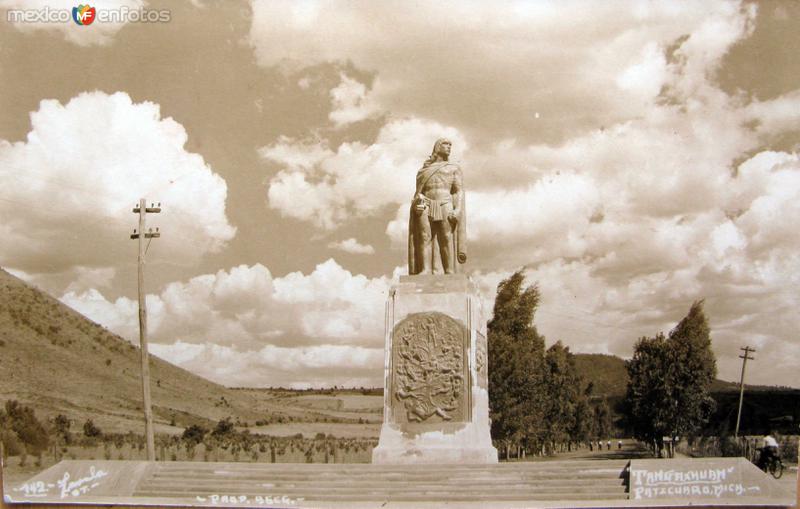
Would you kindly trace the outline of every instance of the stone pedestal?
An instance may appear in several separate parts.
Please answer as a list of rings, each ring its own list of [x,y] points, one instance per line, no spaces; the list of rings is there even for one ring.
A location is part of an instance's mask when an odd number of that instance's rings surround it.
[[[497,463],[497,451],[491,444],[488,402],[486,323],[477,290],[472,282],[463,274],[402,276],[390,291],[386,308],[386,328],[384,418],[378,446],[373,450],[372,462],[378,464],[449,463],[468,464]]]

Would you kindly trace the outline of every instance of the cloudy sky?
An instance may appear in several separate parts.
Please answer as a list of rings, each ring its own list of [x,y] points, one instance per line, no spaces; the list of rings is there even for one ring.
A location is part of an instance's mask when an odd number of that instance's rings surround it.
[[[228,386],[380,386],[382,382],[384,300],[393,280],[405,271],[406,215],[416,173],[437,137],[448,136],[464,172],[468,206],[469,272],[481,287],[488,315],[498,281],[522,267],[543,293],[535,323],[550,343],[561,340],[575,351],[630,356],[637,337],[669,331],[697,299],[705,299],[721,379],[738,380],[740,346],[757,349],[749,382],[798,386],[800,360],[800,236],[794,231],[800,220],[800,7],[796,2],[505,2],[498,7],[479,2],[316,2],[312,1],[172,2],[113,0],[92,2],[97,9],[169,9],[169,23],[10,23],[8,9],[70,9],[75,4],[46,0],[0,0],[0,265],[123,336],[137,343],[136,243],[128,238],[138,219],[130,210],[140,197],[163,204],[163,212],[147,219],[164,233],[148,249],[147,290],[153,353]]]

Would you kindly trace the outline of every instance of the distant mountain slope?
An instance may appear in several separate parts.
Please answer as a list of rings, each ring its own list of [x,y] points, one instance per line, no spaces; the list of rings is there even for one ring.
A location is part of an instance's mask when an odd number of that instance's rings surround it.
[[[583,375],[585,382],[594,382],[593,395],[612,397],[625,395],[628,381],[628,376],[624,359],[612,355],[600,354],[591,354],[575,353],[575,359],[576,367],[579,373]],[[739,392],[739,386],[738,382],[733,382],[716,379],[712,382],[711,391],[716,393]],[[746,391],[755,392],[772,392],[784,389],[779,387],[756,385],[746,385]]]
[[[0,269],[0,402],[15,399],[34,408],[38,416],[48,418],[60,412],[81,423],[91,416],[104,431],[142,430],[141,408],[140,349],[88,319],[53,298]],[[151,388],[156,431],[166,431],[172,419],[180,428],[189,424],[216,421],[228,416],[251,422],[277,415],[276,408],[266,408],[264,402],[246,393],[237,393],[200,377],[151,355]]]
[[[616,396],[621,396],[625,394],[628,381],[628,376],[623,359],[612,355],[600,354],[588,354],[576,353],[575,357],[576,369],[584,378],[585,383],[593,383],[593,390],[592,395],[609,397]]]

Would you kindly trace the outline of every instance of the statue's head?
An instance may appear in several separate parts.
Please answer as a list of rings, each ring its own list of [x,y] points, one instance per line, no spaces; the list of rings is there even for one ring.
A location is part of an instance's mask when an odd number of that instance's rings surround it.
[[[449,158],[452,143],[447,138],[440,138],[435,143],[432,152],[423,165],[425,167],[437,161],[447,161]]]
[[[451,141],[445,138],[441,138],[436,141],[431,154],[433,157],[437,157],[442,160],[448,160],[450,153],[452,144]]]

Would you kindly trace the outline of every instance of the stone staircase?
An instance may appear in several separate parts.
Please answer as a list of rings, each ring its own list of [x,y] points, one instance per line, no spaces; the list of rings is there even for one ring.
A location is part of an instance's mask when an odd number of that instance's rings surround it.
[[[212,501],[216,504],[246,496],[251,504],[256,497],[285,497],[302,501],[300,505],[363,503],[412,503],[435,502],[439,504],[473,502],[599,501],[624,500],[628,498],[626,472],[627,460],[516,462],[491,465],[413,465],[325,464],[204,463],[196,462],[157,462],[141,480],[133,491],[132,500],[145,499],[173,500],[177,503]]]

